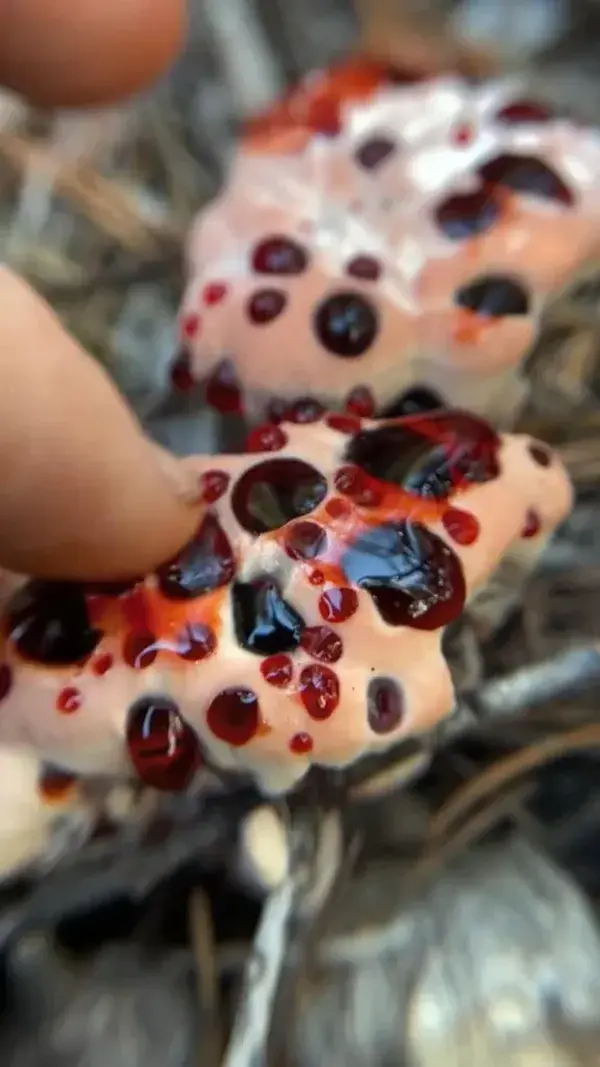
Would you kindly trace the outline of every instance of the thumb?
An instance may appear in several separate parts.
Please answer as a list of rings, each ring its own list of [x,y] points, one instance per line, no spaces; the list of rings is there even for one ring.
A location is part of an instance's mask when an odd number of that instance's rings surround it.
[[[199,518],[196,489],[187,466],[149,441],[103,369],[65,332],[49,307],[21,280],[0,267],[0,566],[41,577],[95,580],[129,578],[144,574],[175,553],[193,534]]]

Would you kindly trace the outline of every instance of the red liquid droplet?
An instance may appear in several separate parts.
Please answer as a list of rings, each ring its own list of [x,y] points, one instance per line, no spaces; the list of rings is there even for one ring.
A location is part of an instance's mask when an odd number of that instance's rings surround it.
[[[186,339],[193,339],[198,335],[201,324],[201,320],[199,315],[195,313],[189,313],[182,318],[181,329],[182,336]]]
[[[309,715],[316,720],[326,720],[333,714],[339,704],[340,694],[340,688],[338,679],[335,673],[328,667],[319,665],[310,665],[301,671],[299,687],[302,701]]]
[[[340,659],[343,653],[343,642],[339,635],[327,627],[323,626],[316,626],[305,629],[302,635],[300,644],[304,651],[317,660],[324,663],[335,663]]]
[[[241,396],[241,391],[232,367],[227,361],[223,361],[213,371],[205,383],[205,402],[223,414],[240,414],[243,408]]]
[[[497,120],[505,124],[517,124],[534,122],[537,123],[550,121],[553,117],[551,111],[546,107],[539,103],[527,101],[516,101],[501,109],[497,116]]]
[[[283,291],[272,289],[265,289],[256,291],[249,299],[247,305],[247,316],[254,325],[264,325],[268,324],[281,315],[287,303],[287,296]]]
[[[525,539],[529,539],[534,537],[541,531],[541,519],[537,512],[533,509],[529,509],[526,514],[526,520],[521,535]]]
[[[216,696],[210,705],[207,714],[207,725],[214,735],[220,740],[236,747],[241,747],[250,742],[257,732],[259,724],[259,705],[257,697],[250,689],[240,688],[227,688]]]
[[[346,518],[350,515],[352,510],[350,505],[346,500],[336,497],[328,501],[325,506],[325,509],[332,518],[337,520]]]
[[[0,666],[0,700],[4,699],[9,693],[12,686],[12,670],[8,664],[2,663]]]
[[[208,626],[199,622],[190,622],[176,640],[176,651],[181,658],[189,662],[199,662],[207,658],[215,652],[217,645],[215,634]]]
[[[333,587],[322,594],[319,600],[319,612],[325,620],[334,623],[341,623],[346,621],[355,614],[358,609],[358,595],[354,589]]]
[[[334,483],[337,491],[346,496],[359,506],[369,508],[378,507],[382,501],[382,489],[377,482],[359,468],[354,466],[345,466],[336,473]]]
[[[480,531],[480,527],[479,522],[475,516],[458,508],[449,508],[442,518],[442,524],[452,539],[457,543],[461,545],[466,546],[473,544],[478,538]]]
[[[188,353],[180,353],[171,367],[170,376],[173,387],[181,392],[186,392],[195,388],[196,383],[191,370],[191,360]]]
[[[245,530],[256,535],[281,528],[288,522],[311,512],[325,499],[328,490],[326,478],[314,467],[300,460],[285,457],[264,460],[251,467],[242,474],[232,491],[231,502],[236,519]]]
[[[375,415],[376,405],[373,395],[369,389],[365,386],[358,386],[348,395],[345,405],[346,411],[350,414],[360,417],[367,418],[371,418]]]
[[[367,694],[367,714],[369,724],[374,733],[381,735],[386,734],[396,729],[402,721],[404,710],[404,702],[400,687],[394,680],[386,678],[375,678],[369,684]]]
[[[201,477],[200,481],[202,497],[203,501],[208,504],[214,503],[224,495],[229,485],[230,477],[226,472],[214,469],[204,472]]]
[[[196,536],[180,552],[177,557],[157,570],[160,589],[163,595],[169,599],[184,600],[201,596],[229,584],[235,575],[235,557],[229,541],[215,514],[209,512],[204,516]]]
[[[558,201],[566,206],[572,206],[574,202],[573,194],[556,172],[537,157],[503,154],[490,160],[480,168],[481,179],[489,186],[501,185],[520,193]]]
[[[225,297],[228,291],[226,283],[216,283],[210,283],[203,289],[203,301],[208,306],[213,306],[221,302]]]
[[[270,236],[255,247],[252,257],[252,269],[258,273],[280,275],[298,275],[304,272],[308,265],[308,256],[304,248],[294,241],[284,236]]]
[[[362,357],[374,343],[379,331],[379,313],[373,301],[353,290],[337,292],[325,298],[316,308],[313,315],[313,329],[319,341],[328,352],[337,357],[347,359],[354,359]]]
[[[114,660],[112,655],[108,653],[102,653],[92,664],[92,668],[95,674],[99,676],[105,675],[111,668],[113,666]]]
[[[464,123],[457,126],[452,133],[451,138],[456,145],[463,146],[471,143],[474,138],[474,129],[469,123]]]
[[[158,653],[156,636],[152,633],[148,632],[132,632],[125,637],[123,648],[123,659],[130,666],[135,669],[144,669],[150,666],[155,660]]]
[[[382,269],[381,265],[375,257],[367,255],[358,255],[349,262],[346,268],[346,273],[350,276],[363,280],[376,282],[381,277]]]
[[[536,464],[544,468],[548,468],[552,463],[552,453],[547,447],[540,443],[534,442],[528,446],[529,453]]]
[[[270,452],[275,452],[284,448],[287,443],[287,437],[277,424],[267,424],[257,427],[249,434],[247,439],[245,449],[247,453]]]
[[[81,707],[82,699],[80,691],[74,687],[65,687],[58,695],[56,703],[57,710],[63,713],[72,713],[76,711]]]
[[[366,170],[373,170],[377,168],[396,151],[396,145],[394,141],[388,138],[383,137],[372,138],[364,142],[355,153],[355,161]]]
[[[43,799],[49,802],[60,800],[70,793],[77,780],[76,776],[67,772],[63,772],[57,769],[53,769],[44,772],[39,782],[38,788],[39,792]]]
[[[437,222],[444,234],[451,240],[463,240],[473,237],[490,229],[499,217],[500,209],[498,202],[486,187],[473,193],[465,194],[457,194],[449,197],[438,206],[435,213]]]
[[[167,697],[154,696],[142,698],[134,703],[129,712],[126,731],[126,737],[129,756],[138,776],[146,785],[162,791],[179,792],[186,788],[202,761],[200,747],[194,731],[181,717],[176,704]]]
[[[298,560],[307,560],[314,559],[319,553],[326,539],[326,532],[322,527],[315,523],[308,521],[294,523],[286,533],[285,549],[290,558]]]
[[[316,586],[324,585],[325,577],[321,570],[316,569],[311,572],[308,579],[310,584]]]
[[[322,416],[325,409],[319,402],[310,397],[305,397],[297,400],[288,407],[283,416],[284,420],[297,424],[307,424],[317,422]]]
[[[293,675],[293,666],[291,658],[284,654],[278,654],[266,658],[261,664],[261,673],[267,682],[277,688],[284,688],[291,682]]]
[[[360,431],[361,427],[361,422],[359,418],[354,415],[344,414],[332,414],[327,417],[326,422],[330,428],[345,434],[351,435]]]
[[[313,748],[314,743],[312,738],[308,733],[300,732],[293,736],[290,741],[289,744],[290,751],[296,754],[301,755],[309,753]]]

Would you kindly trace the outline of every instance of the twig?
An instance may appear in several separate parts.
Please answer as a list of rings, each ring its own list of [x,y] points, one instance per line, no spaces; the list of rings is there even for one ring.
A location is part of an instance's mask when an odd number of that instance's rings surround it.
[[[218,974],[211,913],[209,902],[204,892],[198,889],[192,894],[189,907],[189,919],[192,947],[196,973],[196,985],[201,1017],[206,1026],[202,1027],[201,1047],[198,1051],[198,1067],[218,1067],[223,1045],[223,1041],[220,1024]]]

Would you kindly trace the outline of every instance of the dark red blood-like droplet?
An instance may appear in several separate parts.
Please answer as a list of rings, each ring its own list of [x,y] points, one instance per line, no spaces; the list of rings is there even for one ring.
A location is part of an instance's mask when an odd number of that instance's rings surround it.
[[[182,718],[176,704],[166,696],[156,695],[142,698],[136,701],[129,710],[126,732],[126,739],[130,759],[138,776],[146,785],[162,791],[179,792],[186,788],[202,761],[200,747],[194,731]]]
[[[180,352],[177,356],[171,367],[170,374],[171,382],[174,388],[181,392],[186,392],[194,389],[197,384],[193,376],[191,368],[191,358],[188,352]]]
[[[126,636],[123,646],[123,659],[130,666],[136,669],[144,669],[150,666],[155,660],[158,653],[157,640],[155,634],[148,632],[132,632]]]
[[[0,700],[4,699],[8,694],[12,686],[12,671],[10,666],[3,662],[0,666]]]
[[[380,262],[373,256],[363,254],[356,256],[350,260],[346,267],[346,272],[349,276],[368,281],[377,281],[381,277],[382,269]]]
[[[72,713],[76,711],[81,707],[82,701],[82,697],[80,691],[74,687],[65,687],[58,695],[56,703],[57,710],[63,713]]]
[[[161,591],[166,598],[181,600],[197,597],[215,590],[230,583],[235,575],[235,558],[229,541],[216,516],[210,512],[204,516],[196,536],[183,548],[175,559],[159,568],[157,574]]]
[[[216,366],[206,381],[205,386],[205,398],[207,404],[223,414],[239,414],[243,410],[241,391],[233,367],[229,361],[225,360]]]
[[[346,400],[345,404],[346,412],[359,417],[370,418],[374,416],[376,408],[375,400],[372,393],[368,387],[364,386],[359,386],[351,391]]]
[[[252,740],[258,730],[259,722],[259,705],[257,697],[251,690],[240,687],[233,687],[224,690],[216,696],[210,705],[207,714],[207,723],[209,728],[218,739],[236,747],[242,747]]]
[[[357,505],[361,507],[372,508],[379,506],[382,500],[382,486],[375,480],[358,467],[349,465],[341,468],[335,475],[334,484],[338,492],[348,497]]]
[[[234,487],[231,496],[231,504],[237,520],[244,529],[255,535],[278,529],[289,521],[307,514],[315,509],[324,499],[328,492],[327,480],[317,469],[300,460],[288,458],[264,460],[248,469],[240,478]]]
[[[529,539],[534,537],[541,531],[541,520],[539,514],[533,509],[529,509],[526,514],[525,523],[521,535],[525,539]]]
[[[304,248],[296,242],[287,237],[275,235],[265,239],[256,246],[252,255],[252,267],[256,273],[280,275],[297,275],[303,273],[308,265],[308,255]]]
[[[291,682],[293,675],[293,664],[291,658],[283,653],[266,658],[261,664],[261,673],[267,682],[277,688],[284,688]]]
[[[333,587],[323,593],[319,600],[319,612],[326,621],[334,623],[341,623],[346,621],[358,610],[358,594],[354,589],[345,587],[341,588]]]
[[[480,530],[480,525],[478,519],[472,514],[457,508],[449,508],[442,518],[442,524],[452,539],[458,544],[465,546],[471,545],[477,540]]]
[[[305,629],[300,642],[302,649],[315,659],[325,663],[335,663],[340,659],[343,653],[343,643],[341,637],[327,626],[316,626]]]
[[[551,110],[540,103],[524,100],[522,101],[516,101],[502,108],[498,113],[496,119],[506,125],[547,122],[553,118]]]
[[[95,674],[99,676],[103,676],[110,670],[114,663],[114,660],[112,655],[108,653],[103,653],[94,660],[92,664],[92,668]]]
[[[274,289],[263,289],[255,292],[249,299],[247,305],[247,316],[254,325],[267,325],[282,314],[287,303],[287,296],[283,291]]]
[[[85,662],[95,650],[102,637],[101,631],[92,627],[89,618],[84,587],[76,583],[36,581],[28,583],[16,592],[9,605],[7,623],[9,635],[17,650],[24,658],[50,666],[68,666]]]
[[[327,416],[326,423],[332,429],[345,434],[351,435],[361,430],[361,423],[360,418],[352,414],[347,414],[335,413]]]
[[[318,401],[310,397],[298,399],[287,408],[284,415],[285,420],[297,424],[307,424],[317,422],[322,416],[325,409]]]
[[[402,692],[399,686],[392,678],[373,678],[369,684],[367,692],[367,710],[368,722],[374,733],[382,735],[395,730],[401,723],[404,711],[404,704]]]
[[[213,306],[221,302],[227,294],[228,288],[225,283],[216,282],[207,284],[205,287],[202,294],[204,303],[208,306]]]
[[[310,574],[308,579],[310,584],[315,586],[319,586],[324,584],[325,578],[324,573],[318,569],[314,569]]]
[[[200,331],[201,321],[200,316],[196,313],[188,313],[183,318],[181,324],[181,332],[183,337],[187,339],[192,339],[196,337]]]
[[[473,126],[469,123],[461,123],[455,127],[451,134],[451,139],[453,143],[461,147],[471,143],[473,141],[475,133]]]
[[[300,674],[299,688],[302,701],[309,715],[316,720],[326,720],[333,714],[338,705],[340,697],[340,686],[337,676],[329,667],[316,664],[305,667]]]
[[[249,453],[260,452],[275,452],[284,448],[288,440],[286,435],[277,424],[267,423],[252,430],[248,436],[246,442],[245,450]]]
[[[394,402],[385,409],[384,417],[403,417],[414,416],[446,407],[443,400],[437,393],[427,387],[417,386],[400,395]]]
[[[203,501],[208,504],[214,503],[223,496],[229,486],[230,476],[226,472],[215,469],[212,469],[203,473],[200,480],[201,492]]]
[[[238,582],[233,586],[231,598],[235,635],[239,646],[257,655],[268,656],[292,651],[298,647],[304,626],[304,619],[284,598],[277,582],[272,577],[262,577],[249,582]]]
[[[355,358],[364,355],[372,345],[379,333],[379,318],[375,306],[365,297],[353,291],[343,291],[326,298],[316,308],[313,319],[313,328],[318,339],[325,349],[333,355],[344,358]]]
[[[504,275],[489,275],[480,278],[462,287],[457,291],[454,299],[456,304],[483,316],[496,317],[515,315],[526,315],[529,311],[529,294],[523,285],[514,279]]]
[[[48,802],[55,802],[64,798],[71,792],[77,781],[76,776],[72,774],[53,767],[49,767],[43,771],[38,784],[38,790],[41,797]]]
[[[397,150],[397,145],[390,137],[381,136],[368,139],[356,150],[355,155],[356,162],[363,168],[367,170],[375,170]]]
[[[549,467],[552,463],[552,452],[544,445],[538,442],[532,442],[528,447],[529,453],[536,464],[545,468]]]
[[[200,662],[213,654],[217,646],[216,636],[210,627],[200,622],[190,622],[178,636],[175,643],[175,648],[178,655],[183,659],[190,662]]]
[[[568,207],[574,203],[573,193],[552,169],[537,157],[508,154],[503,154],[490,160],[480,168],[480,176],[489,185],[500,185],[521,193],[558,201]]]
[[[299,755],[306,754],[312,751],[314,743],[312,738],[307,732],[299,732],[291,738],[289,745],[290,751]]]
[[[349,502],[339,497],[334,497],[325,504],[325,509],[330,517],[337,520],[346,518],[351,514],[352,510],[351,506]]]
[[[355,585],[368,591],[383,621],[392,626],[402,626],[431,631],[446,626],[460,615],[463,610],[466,592],[464,576],[459,559],[448,545],[421,523],[388,523],[368,530],[357,538],[342,557],[341,566],[349,581]]]
[[[470,194],[457,194],[449,197],[437,206],[435,213],[436,221],[446,237],[452,240],[464,240],[486,231],[497,221],[500,211],[498,202],[488,189],[482,189]]]
[[[326,539],[326,532],[322,527],[315,523],[308,521],[295,522],[286,532],[285,550],[292,559],[303,560],[315,559],[322,549]]]

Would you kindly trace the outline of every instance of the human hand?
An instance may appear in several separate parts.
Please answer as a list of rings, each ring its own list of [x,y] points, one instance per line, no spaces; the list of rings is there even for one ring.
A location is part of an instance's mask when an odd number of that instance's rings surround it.
[[[49,307],[20,279],[0,266],[0,565],[40,577],[115,579],[143,574],[174,553],[193,534],[198,518],[193,484],[187,484],[185,466],[148,440],[105,372],[63,329]],[[158,75],[176,53],[184,28],[184,0],[0,0],[0,83],[24,93],[39,105],[101,105],[138,90]]]

